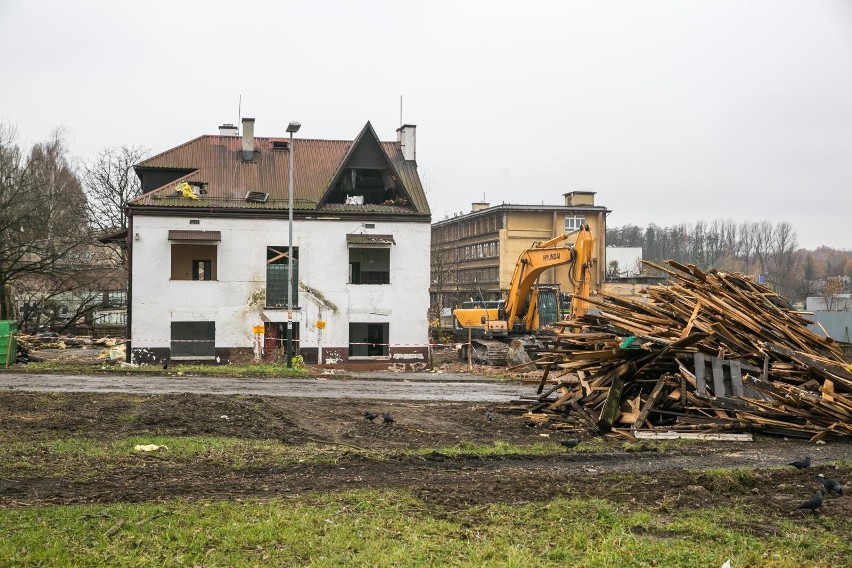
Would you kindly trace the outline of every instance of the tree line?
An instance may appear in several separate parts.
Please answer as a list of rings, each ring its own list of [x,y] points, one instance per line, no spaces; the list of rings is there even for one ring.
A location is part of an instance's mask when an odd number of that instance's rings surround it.
[[[852,273],[852,251],[838,251],[824,246],[812,252],[799,247],[796,231],[789,222],[747,221],[737,223],[731,220],[717,219],[709,222],[701,221],[662,227],[652,223],[645,227],[631,224],[606,229],[607,246],[641,247],[644,259],[653,261],[674,260],[686,264],[692,263],[704,269],[716,269],[759,277],[781,294],[792,300],[802,300],[806,296],[814,293],[830,279],[838,278],[840,282],[847,282]]]
[[[90,320],[94,311],[109,304],[109,294],[126,290],[125,259],[122,247],[102,243],[97,239],[127,228],[124,204],[142,191],[132,166],[146,155],[145,149],[129,146],[107,147],[91,160],[78,160],[70,154],[62,130],[55,130],[48,139],[26,148],[19,145],[15,128],[0,123],[0,320],[16,319],[24,331],[49,330],[62,332]]]

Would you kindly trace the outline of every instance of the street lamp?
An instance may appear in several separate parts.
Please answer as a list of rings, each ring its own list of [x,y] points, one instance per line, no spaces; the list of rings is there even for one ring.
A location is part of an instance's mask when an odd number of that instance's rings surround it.
[[[286,131],[290,134],[289,153],[289,190],[288,209],[289,229],[288,252],[287,300],[288,314],[287,329],[286,352],[286,363],[288,368],[292,368],[293,346],[292,346],[293,292],[293,203],[294,181],[294,155],[293,137],[294,133],[298,132],[301,126],[300,122],[292,121],[288,124]]]

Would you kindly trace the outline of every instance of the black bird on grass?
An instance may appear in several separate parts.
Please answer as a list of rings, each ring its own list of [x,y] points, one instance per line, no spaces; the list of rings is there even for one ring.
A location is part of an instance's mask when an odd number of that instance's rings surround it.
[[[528,419],[524,419],[523,422],[524,426],[528,428],[534,428],[538,425],[535,421]]]
[[[391,424],[395,423],[395,421],[389,412],[384,412],[382,415],[383,420],[383,424],[388,425],[386,424]]]
[[[489,411],[487,411],[485,415],[486,420],[490,422],[492,422],[494,419],[494,415]]]
[[[167,370],[169,366],[169,359],[164,357],[162,365],[162,369]]]
[[[368,421],[373,422],[379,415],[380,414],[370,412],[365,410],[364,415],[364,419]]]
[[[833,479],[825,477],[822,473],[814,477],[822,484],[825,491],[838,495],[842,495],[843,491],[841,484],[837,481]]]
[[[807,501],[799,505],[796,509],[803,509],[810,510],[816,514],[818,509],[822,506],[824,500],[823,495],[822,489],[818,489],[816,493]]]
[[[806,457],[802,459],[788,463],[788,465],[795,467],[797,469],[802,469],[810,467],[811,463],[811,457]]]
[[[558,443],[567,449],[571,449],[577,446],[582,441],[579,439],[565,439],[567,440],[562,440]]]

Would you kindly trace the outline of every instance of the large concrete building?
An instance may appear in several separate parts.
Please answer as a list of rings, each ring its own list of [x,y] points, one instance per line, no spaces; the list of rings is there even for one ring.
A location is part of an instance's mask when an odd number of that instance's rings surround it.
[[[530,205],[473,203],[471,212],[434,223],[432,227],[430,296],[433,308],[447,308],[471,298],[490,300],[501,299],[508,289],[519,255],[534,244],[577,229],[583,224],[589,224],[595,243],[593,255],[592,290],[597,291],[605,276],[606,219],[609,209],[595,204],[595,192],[575,191],[563,195],[563,205]],[[567,265],[547,271],[539,281],[544,284],[560,284],[564,292],[572,292]]]

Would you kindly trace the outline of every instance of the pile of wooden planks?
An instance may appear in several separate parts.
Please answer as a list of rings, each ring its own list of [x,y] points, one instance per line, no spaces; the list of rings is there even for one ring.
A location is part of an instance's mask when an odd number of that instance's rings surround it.
[[[813,439],[852,437],[852,365],[835,342],[807,330],[808,321],[781,296],[741,275],[714,271],[706,272],[668,260],[664,266],[646,262],[650,267],[668,274],[673,284],[649,286],[646,303],[605,294],[585,299],[597,309],[581,318],[559,323],[560,330],[539,352],[536,364],[545,371],[536,397],[528,409],[533,414],[547,414],[555,422],[579,422],[601,431],[732,432],[753,431]]]

